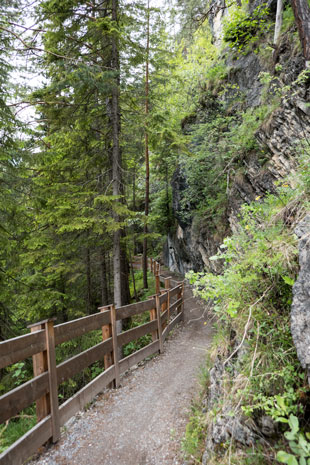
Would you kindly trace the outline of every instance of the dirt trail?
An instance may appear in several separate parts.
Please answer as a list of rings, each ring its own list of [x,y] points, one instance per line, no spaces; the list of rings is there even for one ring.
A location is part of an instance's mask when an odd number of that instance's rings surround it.
[[[166,340],[163,353],[126,374],[121,380],[121,388],[105,392],[88,411],[79,413],[67,424],[66,431],[59,442],[31,463],[36,465],[179,465],[183,463],[181,451],[181,439],[184,434],[192,400],[198,390],[197,383],[197,376],[199,369],[205,358],[206,348],[210,345],[212,332],[211,324],[205,324],[208,319],[202,303],[193,297],[190,287],[185,287],[185,320]]]

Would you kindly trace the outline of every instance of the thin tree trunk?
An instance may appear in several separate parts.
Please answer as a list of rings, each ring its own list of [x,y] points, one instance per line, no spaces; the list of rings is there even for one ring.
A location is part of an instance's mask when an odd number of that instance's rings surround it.
[[[280,34],[282,25],[283,11],[283,0],[277,0],[277,4],[276,19],[274,35],[274,44],[276,45],[278,41]]]
[[[139,300],[136,288],[135,274],[134,271],[132,260],[130,262],[130,266],[132,278],[134,294],[134,297],[137,303]]]
[[[170,229],[170,210],[169,191],[169,187],[168,168],[168,164],[166,160],[166,162],[165,182],[166,186],[166,208],[167,226],[167,233],[169,233]]]
[[[299,35],[304,57],[305,59],[305,64],[306,68],[310,68],[310,8],[307,0],[291,0],[291,2]]]
[[[100,259],[101,279],[101,302],[103,306],[109,304],[108,297],[107,275],[106,257],[104,248],[102,247],[101,246],[100,255]]]
[[[134,168],[133,174],[132,185],[133,193],[133,197],[132,210],[135,211],[136,211],[136,173],[135,175],[136,169],[136,165]]]
[[[92,308],[91,295],[91,268],[90,255],[90,251],[88,247],[87,246],[86,253],[86,272],[87,280],[86,299],[86,306],[87,314],[90,315],[91,313]]]
[[[130,298],[131,298],[130,294],[129,283],[129,263],[127,257],[127,249],[125,245],[121,243],[121,299],[122,305],[126,305],[130,303]],[[121,230],[121,238],[125,238],[126,234],[125,230]]]
[[[109,252],[107,262],[108,266],[107,268],[108,286],[108,303],[114,302],[114,295],[112,279],[113,271],[113,265],[111,257],[111,255]]]
[[[145,220],[144,229],[143,252],[143,278],[144,288],[148,288],[147,271],[147,239],[148,229],[147,222],[149,211],[149,149],[148,126],[149,102],[149,53],[150,31],[150,4],[149,0],[148,0],[147,7],[147,29],[146,34],[147,38],[146,49],[146,61],[145,84],[145,164],[146,168],[145,187]]]

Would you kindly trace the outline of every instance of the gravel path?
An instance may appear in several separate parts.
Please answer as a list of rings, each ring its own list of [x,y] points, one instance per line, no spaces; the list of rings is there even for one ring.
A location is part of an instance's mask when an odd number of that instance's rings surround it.
[[[164,346],[164,354],[157,356],[133,369],[122,377],[120,389],[109,390],[102,394],[88,411],[80,413],[68,422],[65,432],[58,443],[52,446],[37,459],[30,463],[33,465],[179,465],[183,463],[181,449],[181,439],[184,434],[192,400],[198,391],[197,376],[199,369],[205,358],[206,350],[211,341],[212,333],[211,324],[206,324],[207,320],[202,303],[192,296],[191,289],[187,286],[185,292],[185,321],[167,339]]]

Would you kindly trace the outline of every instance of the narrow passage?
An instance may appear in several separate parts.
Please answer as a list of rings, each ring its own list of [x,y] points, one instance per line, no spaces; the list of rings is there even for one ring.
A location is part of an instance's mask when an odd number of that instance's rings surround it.
[[[184,434],[192,400],[198,391],[197,378],[200,366],[204,363],[207,347],[211,344],[212,328],[208,321],[208,315],[201,301],[193,297],[190,287],[186,285],[185,294],[185,320],[166,340],[163,354],[145,362],[140,366],[126,374],[121,380],[121,387],[117,390],[110,390],[101,395],[90,409],[77,415],[68,423],[66,432],[58,443],[52,446],[36,460],[30,463],[37,465],[182,465],[181,440]]]

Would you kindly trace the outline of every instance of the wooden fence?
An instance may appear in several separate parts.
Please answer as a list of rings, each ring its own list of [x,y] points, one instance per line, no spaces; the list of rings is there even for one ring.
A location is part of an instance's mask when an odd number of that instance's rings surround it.
[[[183,317],[184,297],[184,283],[178,283],[171,288],[171,278],[160,277],[160,265],[150,258],[149,266],[156,278],[156,294],[147,300],[117,308],[113,305],[101,307],[98,313],[54,326],[53,320],[45,320],[30,326],[30,333],[0,343],[0,369],[30,357],[33,361],[33,378],[0,397],[0,424],[15,416],[21,411],[35,402],[38,422],[35,426],[0,455],[0,465],[20,465],[32,455],[51,438],[54,443],[60,438],[60,428],[75,414],[86,406],[94,397],[111,383],[118,388],[120,380],[120,375],[150,355],[163,352],[163,343],[168,334]],[[99,360],[104,360],[105,371],[99,375],[60,406],[58,402],[58,386],[81,371]],[[55,346],[97,329],[102,329],[102,342],[56,366]],[[115,322],[147,311],[150,311],[150,321],[139,326],[117,334]],[[152,334],[152,342],[128,356],[119,360],[119,348],[147,334]],[[159,286],[164,284],[164,290]]]

